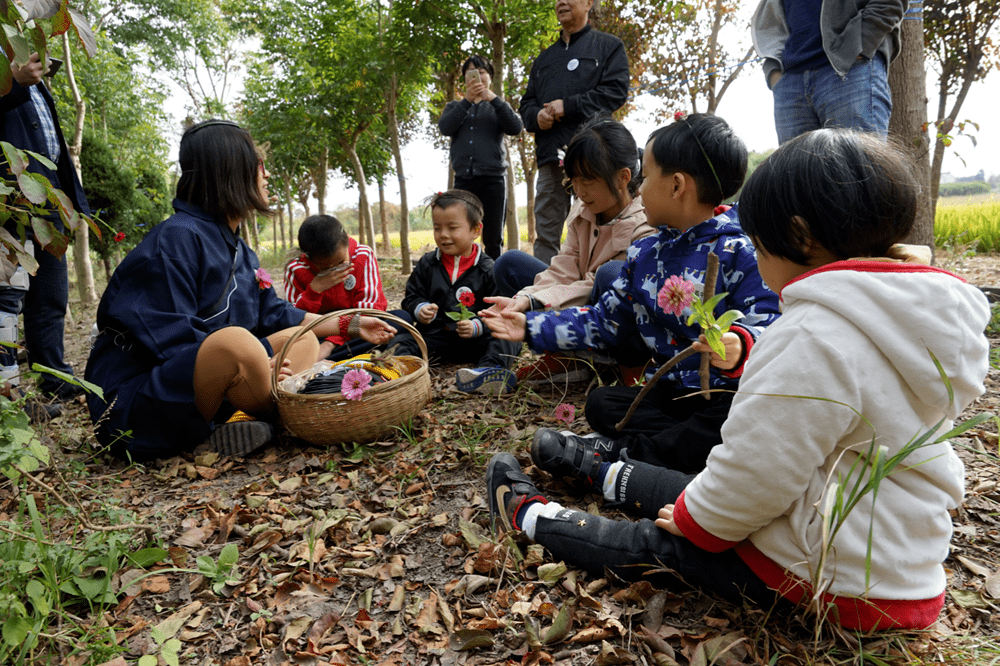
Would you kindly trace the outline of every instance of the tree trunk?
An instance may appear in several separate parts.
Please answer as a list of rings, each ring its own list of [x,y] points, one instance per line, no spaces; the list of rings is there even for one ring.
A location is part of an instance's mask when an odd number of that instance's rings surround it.
[[[260,250],[257,216],[256,214],[252,214],[246,222],[246,226],[249,228],[249,232],[252,240],[252,244],[251,246],[258,255]]]
[[[525,132],[519,138],[518,145],[518,149],[521,160],[522,168],[525,178],[527,189],[526,216],[528,243],[530,246],[534,243],[536,236],[534,208],[535,196],[535,176],[537,167],[534,159],[528,155],[526,144],[528,140],[529,134]]]
[[[286,197],[288,212],[288,246],[292,248],[296,246],[295,240],[293,240],[293,217],[294,213],[291,183],[291,178],[289,177],[284,180],[284,188]]]
[[[362,210],[365,203],[365,197],[359,193],[358,212],[358,243],[365,245],[370,245],[374,244],[366,238],[367,233],[367,229],[365,224]]]
[[[77,281],[78,293],[81,303],[87,305],[97,302],[98,298],[95,287],[89,249],[89,228],[84,223],[81,228],[74,230],[74,264]],[[63,56],[68,80],[76,110],[74,133],[71,145],[67,146],[74,167],[82,182],[80,159],[82,148],[82,136],[86,115],[86,102],[83,100],[75,80],[68,33],[63,33]]]
[[[506,188],[507,192],[506,203],[506,219],[507,245],[508,249],[519,249],[519,222],[517,214],[517,210],[515,186],[515,173],[513,167],[513,163],[510,157],[509,142],[505,137],[504,142],[508,157],[508,162],[506,180]]]
[[[917,204],[916,221],[905,242],[930,246],[934,251],[934,209],[932,204],[929,155],[929,142],[926,128],[927,110],[926,77],[923,32],[924,25],[919,13],[903,21],[901,27],[901,52],[890,66],[889,77],[893,107],[889,125],[889,134],[909,152],[915,163],[914,173],[921,186]]]
[[[384,184],[381,178],[378,182],[379,204],[379,209],[380,221],[382,232],[382,247],[383,253],[387,255],[391,251],[389,223],[386,204]]]
[[[400,143],[396,112],[397,94],[397,79],[393,73],[389,90],[388,115],[388,122],[391,146],[395,161],[400,190],[400,232],[401,274],[406,275],[412,272],[408,228],[408,203],[406,185]]]
[[[313,178],[318,206],[318,212],[321,216],[326,214],[326,202],[327,178],[329,155],[329,148],[325,146],[321,153],[319,161],[313,172]]]
[[[364,169],[356,150],[356,146],[362,130],[358,128],[350,140],[341,139],[341,146],[348,157],[355,171],[355,176],[359,191],[359,237],[361,226],[365,229],[366,244],[373,246],[375,241],[374,227],[367,191],[367,185]]]

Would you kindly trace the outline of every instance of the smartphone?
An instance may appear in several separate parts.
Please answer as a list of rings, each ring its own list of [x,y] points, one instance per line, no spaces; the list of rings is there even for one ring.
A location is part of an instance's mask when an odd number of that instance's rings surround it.
[[[466,73],[466,80],[467,84],[478,83],[482,83],[482,79],[479,71],[475,68],[470,68]]]
[[[45,75],[50,77],[55,75],[63,63],[63,61],[59,59],[53,58],[49,58],[49,66],[48,70]]]

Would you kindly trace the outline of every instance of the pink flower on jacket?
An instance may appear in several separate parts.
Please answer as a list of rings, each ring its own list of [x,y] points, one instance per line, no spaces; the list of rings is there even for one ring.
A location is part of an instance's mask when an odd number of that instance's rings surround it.
[[[575,419],[575,406],[567,403],[562,403],[555,408],[555,419],[558,421],[562,421],[568,425]]]
[[[657,305],[666,312],[681,317],[685,309],[690,306],[693,301],[696,288],[695,284],[676,275],[667,279],[657,296]]]
[[[366,371],[359,369],[351,369],[345,373],[342,383],[341,393],[347,400],[360,400],[364,392],[371,387],[372,377]]]
[[[263,268],[258,268],[255,272],[255,276],[261,289],[267,289],[271,287],[273,283],[272,278],[268,272]]]

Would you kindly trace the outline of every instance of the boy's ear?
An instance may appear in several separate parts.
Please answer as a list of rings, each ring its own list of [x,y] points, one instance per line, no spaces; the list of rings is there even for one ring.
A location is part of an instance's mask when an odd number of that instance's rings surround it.
[[[800,216],[793,216],[791,222],[791,227],[792,237],[800,250],[807,255],[812,256],[818,248],[822,247],[811,235],[807,221]]]
[[[483,230],[483,222],[478,224],[474,225],[472,229],[474,238],[479,238]]]

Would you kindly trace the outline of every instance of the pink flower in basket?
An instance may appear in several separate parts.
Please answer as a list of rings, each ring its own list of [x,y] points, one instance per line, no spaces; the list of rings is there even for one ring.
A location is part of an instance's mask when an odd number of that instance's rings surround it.
[[[690,306],[693,301],[696,288],[695,284],[676,275],[667,279],[657,296],[657,305],[667,313],[673,313],[676,317],[681,317],[685,309]]]
[[[564,422],[568,425],[575,419],[575,406],[567,403],[562,403],[555,408],[555,420]]]
[[[341,393],[347,400],[360,400],[367,389],[371,388],[372,378],[366,371],[359,369],[351,369],[345,373],[342,383]]]

